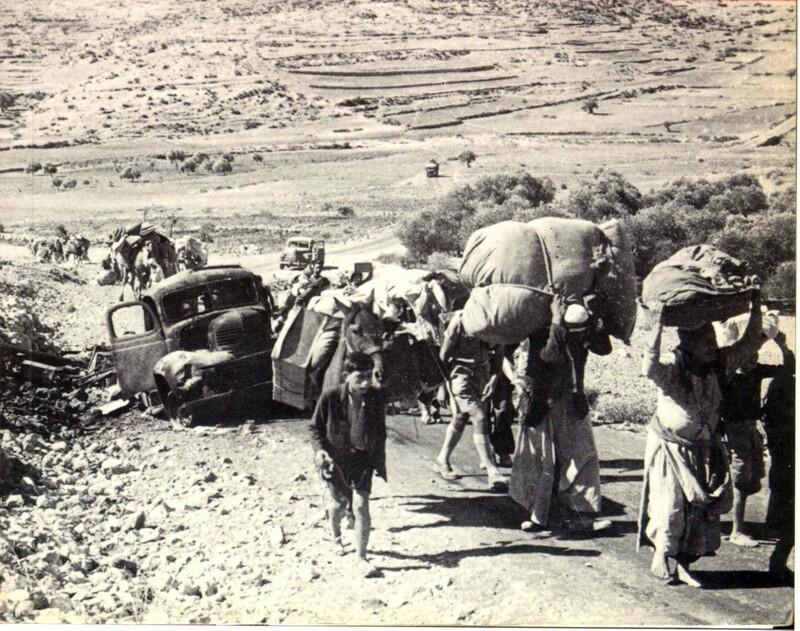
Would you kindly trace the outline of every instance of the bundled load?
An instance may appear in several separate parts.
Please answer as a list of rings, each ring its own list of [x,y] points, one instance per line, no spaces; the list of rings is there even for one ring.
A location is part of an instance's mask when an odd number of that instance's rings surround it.
[[[552,317],[551,304],[555,295],[577,301],[592,297],[591,308],[602,321],[606,333],[628,343],[632,333],[636,315],[636,285],[630,245],[620,223],[614,219],[599,226],[584,220],[547,217],[526,223],[506,221],[477,230],[468,240],[459,274],[463,283],[472,288],[464,309],[463,320],[466,332],[492,344],[513,344],[522,341],[533,332],[550,326]]]
[[[179,263],[186,269],[198,269],[207,265],[208,259],[208,252],[203,243],[194,237],[189,236],[179,238],[175,243],[175,247]]]
[[[752,291],[759,286],[757,276],[749,275],[746,264],[711,246],[698,245],[682,249],[666,260],[656,265],[644,281],[642,288],[642,298],[645,306],[652,306],[659,302],[665,305],[663,318],[666,325],[687,329],[695,329],[712,322],[725,320],[749,312]]]

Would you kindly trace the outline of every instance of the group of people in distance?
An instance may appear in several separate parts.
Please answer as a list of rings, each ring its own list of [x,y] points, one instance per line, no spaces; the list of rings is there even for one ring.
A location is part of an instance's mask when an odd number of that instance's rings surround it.
[[[764,471],[763,443],[755,426],[762,416],[761,380],[772,379],[762,414],[771,456],[768,526],[779,541],[770,559],[770,571],[783,576],[794,541],[794,358],[776,324],[768,336],[764,331],[759,294],[754,290],[748,325],[740,340],[719,348],[712,324],[691,330],[679,329],[674,361],[662,362],[660,350],[664,322],[661,309],[654,312],[656,322],[644,353],[642,371],[658,388],[656,411],[648,426],[637,544],[647,543],[655,547],[650,570],[658,578],[700,586],[688,567],[701,556],[711,555],[721,544],[720,516],[734,508],[731,543],[743,546],[758,545],[742,529],[747,496],[759,490]],[[557,529],[595,533],[611,528],[611,521],[599,518],[601,507],[599,461],[585,401],[577,400],[570,384],[570,365],[546,344],[541,352],[530,358],[524,375],[518,375],[513,364],[513,349],[489,345],[465,333],[460,311],[455,311],[446,327],[440,357],[449,374],[449,390],[453,414],[432,469],[448,481],[460,476],[449,460],[469,421],[473,427],[473,442],[491,490],[508,487],[510,497],[531,513],[522,530]],[[382,391],[371,386],[372,358],[355,353],[347,356],[344,384],[321,394],[310,425],[315,463],[330,492],[329,523],[331,540],[341,547],[341,521],[350,506],[354,514],[358,561],[365,577],[380,573],[366,558],[370,526],[369,499],[373,472],[385,479],[386,398]],[[772,336],[783,354],[782,366],[758,365],[758,348]],[[575,303],[564,312],[561,327],[584,327],[592,315]],[[520,428],[514,449],[512,392],[517,388]],[[542,381],[530,377],[545,364],[549,375]],[[512,466],[510,478],[502,474],[499,467]],[[490,432],[490,406],[494,413],[495,429]],[[544,383],[547,393],[535,393]]]

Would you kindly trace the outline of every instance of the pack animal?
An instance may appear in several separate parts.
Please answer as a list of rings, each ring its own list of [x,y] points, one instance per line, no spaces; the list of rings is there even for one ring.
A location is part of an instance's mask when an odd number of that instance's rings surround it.
[[[151,233],[144,236],[127,235],[112,244],[111,250],[117,266],[121,272],[122,282],[122,288],[119,300],[123,302],[126,284],[130,286],[133,294],[138,298],[145,289],[160,278],[168,277],[177,272],[177,265],[175,251],[170,242],[156,233]]]

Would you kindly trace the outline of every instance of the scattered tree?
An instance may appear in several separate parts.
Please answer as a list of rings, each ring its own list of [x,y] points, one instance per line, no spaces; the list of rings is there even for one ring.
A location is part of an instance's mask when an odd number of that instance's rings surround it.
[[[587,100],[582,104],[581,109],[586,112],[590,114],[594,114],[599,107],[599,103],[596,99],[592,98]]]
[[[196,165],[199,165],[208,160],[209,160],[209,155],[203,152],[197,152],[190,158]]]
[[[60,188],[63,182],[63,179],[59,177],[54,177],[56,178],[52,178],[51,183],[56,189]]]
[[[776,299],[789,299],[794,300],[796,297],[796,260],[782,262],[763,285],[763,290],[767,298]]]
[[[231,153],[226,153],[221,156],[222,160],[229,163],[233,163],[235,159],[233,154]]]
[[[45,163],[42,167],[42,171],[46,174],[51,175],[55,174],[57,172],[57,168],[56,166],[49,163]]]
[[[213,172],[217,174],[227,174],[232,172],[232,167],[231,162],[223,159],[216,161],[213,165]]]
[[[355,212],[353,208],[348,206],[340,206],[337,210],[338,214],[343,217],[351,217],[355,215]]]
[[[141,177],[141,173],[136,169],[132,167],[126,167],[121,174],[119,178],[128,180],[132,182],[137,180]]]
[[[77,181],[74,179],[67,179],[62,185],[62,190],[69,189],[73,189],[77,186]]]
[[[16,98],[14,95],[9,92],[0,92],[0,111],[5,112],[9,109],[15,104]]]
[[[197,168],[197,163],[192,159],[184,161],[181,165],[179,169],[181,173],[194,173]]]
[[[253,155],[253,161],[256,162],[263,162],[263,158],[262,154],[258,153],[257,153]]]
[[[470,167],[471,163],[475,161],[477,157],[475,153],[470,150],[465,150],[458,156],[458,160],[463,163],[468,167]]]
[[[33,174],[41,170],[42,170],[42,164],[33,160],[32,162],[29,162],[25,169],[25,173],[31,173]]]
[[[186,153],[181,150],[171,150],[168,154],[168,158],[169,162],[173,164],[177,167],[177,163],[186,160]]]

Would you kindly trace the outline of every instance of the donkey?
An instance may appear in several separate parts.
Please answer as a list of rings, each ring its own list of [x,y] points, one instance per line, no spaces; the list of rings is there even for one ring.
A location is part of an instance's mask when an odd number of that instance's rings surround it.
[[[324,387],[339,384],[344,360],[349,353],[360,352],[369,355],[373,358],[373,386],[379,388],[384,387],[386,383],[386,375],[383,355],[399,323],[395,318],[384,318],[374,313],[376,306],[372,292],[364,302],[348,303],[335,298],[338,311],[344,315],[341,325],[336,318],[328,318],[317,335],[312,350],[308,368],[308,373],[311,393],[314,400],[318,398]]]

